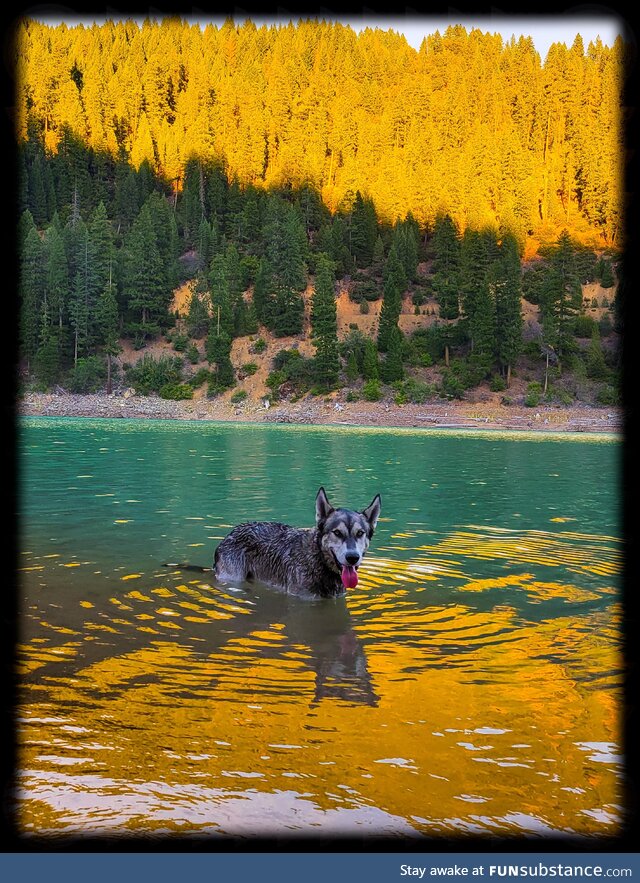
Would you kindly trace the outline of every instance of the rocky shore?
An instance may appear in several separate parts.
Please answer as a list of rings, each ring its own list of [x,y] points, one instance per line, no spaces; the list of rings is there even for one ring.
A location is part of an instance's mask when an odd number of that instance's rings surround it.
[[[542,405],[534,408],[512,405],[444,401],[399,405],[389,402],[350,402],[307,397],[295,403],[284,402],[265,407],[265,403],[247,400],[237,405],[221,398],[180,401],[165,400],[157,396],[137,396],[130,389],[112,394],[73,394],[60,390],[53,393],[28,393],[17,403],[17,414],[24,416],[37,416],[192,420],[353,426],[394,427],[468,427],[533,431],[620,433],[623,427],[622,411],[613,407],[565,406]]]

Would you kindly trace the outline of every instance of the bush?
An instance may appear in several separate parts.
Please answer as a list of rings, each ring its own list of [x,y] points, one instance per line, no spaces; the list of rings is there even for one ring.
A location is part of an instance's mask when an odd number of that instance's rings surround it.
[[[186,356],[190,363],[196,365],[200,360],[200,354],[197,347],[194,343],[191,343],[186,351]]]
[[[265,350],[267,345],[265,340],[260,337],[252,344],[251,351],[257,354],[263,353]]]
[[[452,398],[459,399],[463,398],[465,387],[457,373],[450,369],[444,373],[441,384],[440,391],[447,398]]]
[[[103,386],[106,380],[106,364],[99,356],[90,356],[79,360],[69,376],[69,390],[75,393],[90,393],[95,392]]]
[[[247,396],[247,393],[245,389],[240,389],[234,392],[230,398],[231,403],[236,404],[246,400]]]
[[[379,380],[373,379],[367,381],[362,388],[362,392],[363,398],[367,401],[378,401],[382,396],[381,388]]]
[[[193,396],[193,388],[190,384],[168,383],[162,386],[159,391],[159,394],[161,398],[169,400],[182,400],[191,399]]]
[[[211,374],[208,369],[203,367],[198,370],[195,375],[194,375],[186,381],[194,390],[204,383],[209,381]]]
[[[596,396],[596,400],[598,404],[607,406],[615,406],[620,404],[620,396],[618,390],[614,387],[608,384],[600,387]]]
[[[430,398],[434,396],[436,391],[433,385],[411,378],[397,382],[393,385],[397,392],[395,401],[399,404],[403,404],[409,402],[413,404],[422,404]]]
[[[527,388],[527,392],[525,396],[524,403],[527,407],[536,407],[540,402],[542,395],[542,386],[538,381],[534,381],[529,383]]]
[[[353,390],[349,390],[349,391],[346,396],[346,401],[349,402],[355,402],[359,400],[359,396],[357,392]]]
[[[502,376],[498,375],[494,375],[491,380],[489,385],[492,392],[501,392],[507,389],[506,382]]]
[[[246,363],[241,366],[241,370],[243,371],[246,376],[251,376],[256,373],[258,369],[258,365],[253,362],[249,362],[251,363]]]
[[[369,301],[363,299],[360,303],[359,310],[360,314],[366,315],[369,314],[370,310]]]
[[[147,395],[151,392],[157,392],[167,384],[177,383],[181,380],[183,365],[182,359],[178,357],[164,356],[157,360],[153,356],[146,354],[134,366],[130,367],[127,373],[127,381],[135,389],[138,394]]]
[[[174,349],[178,352],[185,352],[189,345],[189,340],[186,334],[177,334],[173,336],[172,341]]]
[[[578,315],[575,320],[574,325],[574,335],[579,338],[591,338],[596,323],[591,316],[583,315]]]

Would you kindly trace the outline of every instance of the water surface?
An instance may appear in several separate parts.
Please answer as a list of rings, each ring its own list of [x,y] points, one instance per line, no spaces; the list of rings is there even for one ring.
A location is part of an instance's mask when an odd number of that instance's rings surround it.
[[[49,835],[81,834],[294,836],[298,834],[402,837],[616,835],[622,819],[620,736],[620,600],[619,443],[611,437],[430,430],[382,430],[150,421],[29,418],[20,423],[20,665],[18,818],[22,832]],[[345,599],[306,602],[258,585],[217,587],[208,576],[161,567],[166,560],[209,565],[217,542],[239,521],[270,518],[310,527],[320,484],[333,502],[363,509],[380,492],[383,514],[356,587]]]

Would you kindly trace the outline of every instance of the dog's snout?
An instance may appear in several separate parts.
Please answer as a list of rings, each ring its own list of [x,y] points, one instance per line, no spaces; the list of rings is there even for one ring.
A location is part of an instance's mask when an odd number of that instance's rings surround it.
[[[353,566],[357,564],[360,559],[360,555],[356,552],[347,552],[345,555],[345,559],[347,564]]]

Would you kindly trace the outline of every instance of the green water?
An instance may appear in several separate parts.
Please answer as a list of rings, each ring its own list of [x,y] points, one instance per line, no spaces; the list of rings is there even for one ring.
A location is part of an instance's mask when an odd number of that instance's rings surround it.
[[[620,601],[619,444],[613,437],[236,425],[189,422],[33,418],[20,424],[20,666],[18,817],[24,833],[285,836],[579,835],[589,838],[616,833],[623,818],[620,745]],[[161,567],[167,560],[209,565],[217,542],[239,521],[263,519],[310,527],[320,484],[334,503],[361,509],[380,492],[383,512],[357,586],[345,599],[310,602],[287,597],[266,587],[216,586],[208,576]]]

